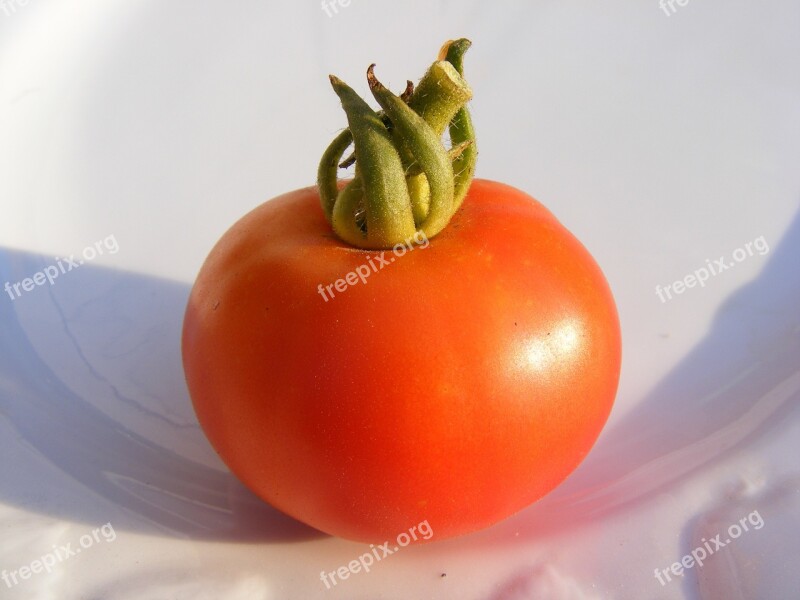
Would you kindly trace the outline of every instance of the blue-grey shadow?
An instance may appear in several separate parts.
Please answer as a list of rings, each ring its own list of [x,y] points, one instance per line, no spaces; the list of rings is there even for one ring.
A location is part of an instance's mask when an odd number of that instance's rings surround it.
[[[12,291],[0,290],[0,447],[0,502],[67,520],[98,524],[112,522],[114,527],[177,537],[246,541],[301,541],[324,535],[271,508],[248,491],[216,459],[196,421],[184,382],[180,354],[180,331],[189,285],[97,266],[88,264],[18,296]],[[0,285],[18,282],[57,261],[53,258],[3,248],[0,252]]]

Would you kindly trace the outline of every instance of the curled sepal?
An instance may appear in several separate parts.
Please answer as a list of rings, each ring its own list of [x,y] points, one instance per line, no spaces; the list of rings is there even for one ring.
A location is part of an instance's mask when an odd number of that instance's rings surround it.
[[[414,91],[414,84],[408,79],[405,90],[401,93],[400,97],[404,102],[408,102]],[[339,168],[346,169],[353,165],[356,161],[355,151],[353,152],[339,164]],[[384,113],[381,111],[377,113],[386,127],[391,129],[391,123]]]
[[[416,232],[402,162],[389,133],[380,116],[374,111],[348,86],[334,75],[329,78],[334,90],[339,97],[346,115],[357,158],[357,170],[355,180],[339,193],[332,209],[334,230],[348,242],[362,248],[376,249],[390,247],[400,240],[406,239]],[[366,234],[357,225],[355,213],[362,201],[365,212]],[[335,157],[337,166],[341,154]],[[402,105],[406,106],[399,98],[395,97]]]
[[[352,135],[348,128],[339,133],[324,152],[319,164],[317,176],[317,180],[321,204],[327,220],[332,224],[333,209],[339,192],[338,183],[338,175],[339,161],[346,150],[352,143]]]
[[[366,232],[362,230],[355,216],[361,205],[364,193],[362,181],[356,176],[339,192],[334,206],[331,223],[335,232],[340,239],[352,245],[359,247],[365,247]]]
[[[448,224],[453,212],[454,178],[452,165],[447,152],[433,128],[418,114],[377,80],[374,74],[374,64],[367,71],[368,84],[373,95],[391,121],[394,129],[410,152],[427,178],[430,191],[428,214],[419,227],[429,239],[435,236]]]

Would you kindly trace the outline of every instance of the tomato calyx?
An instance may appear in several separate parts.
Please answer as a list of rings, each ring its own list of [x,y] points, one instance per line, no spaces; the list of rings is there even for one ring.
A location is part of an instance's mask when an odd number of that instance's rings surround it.
[[[430,239],[443,230],[465,197],[473,177],[477,153],[474,130],[466,104],[472,97],[472,92],[463,77],[463,55],[472,43],[464,38],[444,43],[439,55],[415,88],[409,80],[401,96],[395,95],[376,78],[373,64],[367,69],[367,80],[372,95],[383,110],[375,111],[346,83],[331,74],[330,81],[347,117],[348,125],[330,144],[320,160],[317,179],[322,208],[336,235],[350,245],[365,249],[389,248],[418,234]],[[352,166],[356,167],[354,177],[343,187],[339,185],[338,170]],[[446,149],[441,139],[447,129],[452,148]],[[343,155],[351,145],[355,147],[352,154],[343,160]]]

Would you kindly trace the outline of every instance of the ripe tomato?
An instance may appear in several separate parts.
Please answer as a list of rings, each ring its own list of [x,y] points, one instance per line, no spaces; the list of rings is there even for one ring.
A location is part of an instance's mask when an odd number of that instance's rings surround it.
[[[445,230],[428,244],[415,246],[404,254],[351,248],[336,238],[324,216],[316,188],[299,189],[259,206],[236,223],[215,246],[202,268],[188,301],[182,344],[186,376],[199,421],[221,458],[244,483],[276,508],[324,532],[356,540],[382,542],[427,519],[437,540],[488,526],[525,507],[558,485],[585,458],[609,415],[617,387],[621,356],[619,322],[613,298],[602,272],[584,247],[537,201],[511,186],[475,179],[462,206]],[[375,265],[363,280],[325,289],[362,265]]]

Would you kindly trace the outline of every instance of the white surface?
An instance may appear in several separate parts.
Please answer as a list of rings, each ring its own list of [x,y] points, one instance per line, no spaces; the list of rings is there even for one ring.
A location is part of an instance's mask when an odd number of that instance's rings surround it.
[[[798,469],[800,377],[800,68],[800,5],[790,2],[690,2],[667,17],[656,2],[354,2],[329,18],[317,2],[159,2],[6,0],[17,12],[0,14],[0,283],[19,280],[110,235],[119,248],[13,300],[0,291],[0,570],[13,571],[109,522],[116,535],[9,589],[0,579],[0,598],[75,599],[444,598],[506,600],[541,598],[795,598],[799,588],[800,476]],[[325,75],[334,72],[365,94],[364,69],[375,61],[379,77],[395,89],[422,74],[445,39],[463,36],[474,40],[465,62],[480,147],[478,175],[520,187],[544,202],[587,246],[606,272],[618,302],[625,339],[621,388],[612,418],[586,463],[556,492],[502,524],[465,538],[405,549],[328,591],[318,577],[367,551],[363,545],[323,536],[269,509],[244,490],[217,459],[196,424],[182,378],[178,333],[189,285],[214,241],[242,214],[273,195],[312,183],[319,154],[345,120]],[[764,528],[749,531],[681,578],[662,587],[654,575],[755,510],[763,517]],[[761,236],[770,247],[664,304],[654,291]]]

